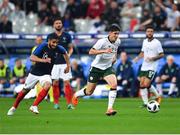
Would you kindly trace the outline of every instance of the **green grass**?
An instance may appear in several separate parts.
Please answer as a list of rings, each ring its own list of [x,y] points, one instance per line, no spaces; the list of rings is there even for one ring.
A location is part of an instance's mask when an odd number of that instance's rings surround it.
[[[180,99],[164,99],[162,103],[160,112],[154,114],[149,112],[145,109],[140,109],[141,101],[140,99],[117,99],[116,102],[115,107],[119,113],[117,115],[109,117],[104,114],[106,110],[107,103],[107,99],[98,99],[100,100],[92,99],[86,100],[81,98],[78,107],[74,110],[67,110],[65,104],[64,98],[61,102],[61,110],[53,110],[53,104],[45,101],[41,103],[39,107],[40,113],[41,114],[37,115],[33,114],[28,110],[33,100],[24,100],[20,105],[14,116],[6,116],[7,111],[13,103],[14,99],[0,98],[0,133],[62,133],[95,133],[99,134],[102,133],[106,134],[111,133],[137,133],[155,133],[159,134],[172,133],[180,133]]]

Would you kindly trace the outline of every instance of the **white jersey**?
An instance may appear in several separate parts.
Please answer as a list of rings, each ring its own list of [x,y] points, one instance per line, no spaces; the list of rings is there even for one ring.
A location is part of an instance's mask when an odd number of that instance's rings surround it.
[[[159,40],[155,39],[153,39],[153,40],[149,42],[148,39],[145,39],[143,42],[143,43],[141,51],[144,52],[144,58],[141,69],[142,71],[146,71],[151,70],[156,71],[158,64],[158,60],[154,61],[146,61],[147,57],[149,57],[149,58],[158,56],[161,52],[162,54],[163,52],[162,46]]]
[[[119,46],[121,42],[119,38],[113,43],[110,42],[108,38],[108,37],[100,39],[99,39],[93,47],[94,49],[99,50],[104,50],[110,48],[112,49],[112,53],[104,53],[96,55],[96,57],[92,63],[91,66],[94,67],[98,68],[102,70],[104,70],[112,66],[113,58],[117,54],[118,46]]]

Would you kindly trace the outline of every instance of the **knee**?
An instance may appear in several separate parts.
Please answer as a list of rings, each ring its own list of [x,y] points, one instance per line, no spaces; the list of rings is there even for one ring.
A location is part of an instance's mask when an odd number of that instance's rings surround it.
[[[59,81],[57,80],[53,80],[53,86],[59,86]]]
[[[147,83],[141,83],[140,86],[142,88],[149,88],[151,86]]]
[[[43,87],[45,90],[49,90],[51,86],[51,83],[49,82],[45,82],[43,86]]]
[[[176,79],[177,81],[176,77],[173,77],[171,81],[172,83],[176,83]]]
[[[64,84],[65,86],[70,84],[70,82],[71,81],[67,80],[63,82],[65,83]]]

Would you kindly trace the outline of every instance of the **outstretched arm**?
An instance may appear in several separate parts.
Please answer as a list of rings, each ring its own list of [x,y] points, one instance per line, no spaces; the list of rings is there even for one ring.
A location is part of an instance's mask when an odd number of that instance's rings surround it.
[[[166,9],[166,7],[158,0],[154,0],[156,4],[160,7],[165,11]]]
[[[109,48],[104,50],[97,50],[93,48],[91,48],[89,52],[90,55],[95,55],[105,53],[112,53],[112,49]]]
[[[34,62],[48,63],[51,63],[51,59],[49,58],[44,59],[40,58],[33,54],[30,56],[30,60]]]
[[[138,56],[133,59],[133,63],[134,61],[135,63],[140,60],[140,59],[144,57],[144,52],[141,51]]]

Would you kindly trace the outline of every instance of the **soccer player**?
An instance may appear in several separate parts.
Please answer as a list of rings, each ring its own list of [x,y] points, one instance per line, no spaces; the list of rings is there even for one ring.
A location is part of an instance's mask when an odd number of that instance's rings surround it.
[[[31,56],[30,55],[30,60],[37,63],[32,67],[31,71],[28,76],[25,82],[25,85],[21,92],[18,95],[14,104],[9,110],[7,114],[8,115],[13,115],[17,108],[19,104],[27,93],[39,82],[41,84],[42,88],[41,92],[38,95],[33,104],[30,108],[30,111],[37,114],[39,113],[38,108],[39,103],[44,99],[48,92],[50,88],[52,83],[51,76],[51,71],[56,58],[60,56],[58,56],[59,53],[63,54],[64,57],[66,62],[66,67],[64,70],[65,73],[68,73],[70,69],[70,66],[69,57],[66,51],[63,47],[59,46],[57,46],[57,42],[58,42],[57,38],[54,34],[50,34],[48,39],[48,43],[43,43],[37,47]]]
[[[162,46],[159,40],[153,37],[154,32],[154,28],[150,26],[149,25],[146,29],[146,39],[144,39],[142,47],[140,54],[136,57],[135,58],[133,61],[136,62],[140,59],[144,57],[142,65],[140,72],[140,94],[144,103],[142,107],[146,107],[148,102],[148,90],[154,94],[158,102],[160,103],[161,99],[161,98],[155,87],[151,84],[153,79],[156,72],[156,71],[158,64],[158,60],[164,56],[164,55],[163,51]]]
[[[90,49],[89,54],[92,55],[96,55],[96,57],[92,63],[91,66],[90,73],[88,79],[87,87],[76,92],[73,97],[72,100],[73,105],[76,106],[78,103],[78,97],[81,97],[86,95],[90,95],[93,93],[100,78],[103,78],[109,85],[110,86],[108,106],[107,110],[106,115],[111,116],[109,115],[114,115],[118,112],[117,111],[113,109],[113,105],[116,98],[117,92],[117,80],[115,74],[115,73],[113,70],[112,65],[116,60],[118,46],[120,45],[120,39],[118,38],[120,30],[119,26],[115,24],[114,24],[110,26],[109,31],[108,37],[104,38],[98,40],[94,46]]]
[[[70,84],[70,80],[72,77],[72,76],[71,72],[65,73],[64,74],[64,70],[66,67],[66,63],[64,58],[62,57],[57,57],[57,60],[56,58],[55,63],[52,70],[53,87],[54,101],[54,107],[55,109],[59,109],[60,108],[59,103],[60,92],[59,83],[59,79],[61,79],[63,80],[63,84],[64,88],[65,96],[67,104],[67,108],[69,109],[73,109],[73,107],[71,103],[71,99],[72,99],[73,92],[72,88]],[[68,33],[63,31],[63,26],[61,18],[55,18],[53,24],[53,26],[55,30],[54,35],[58,36],[58,44],[64,47],[68,52],[69,57],[72,55],[73,51],[73,46],[71,37]],[[60,53],[59,55],[61,55]],[[48,40],[48,37],[47,38]]]

